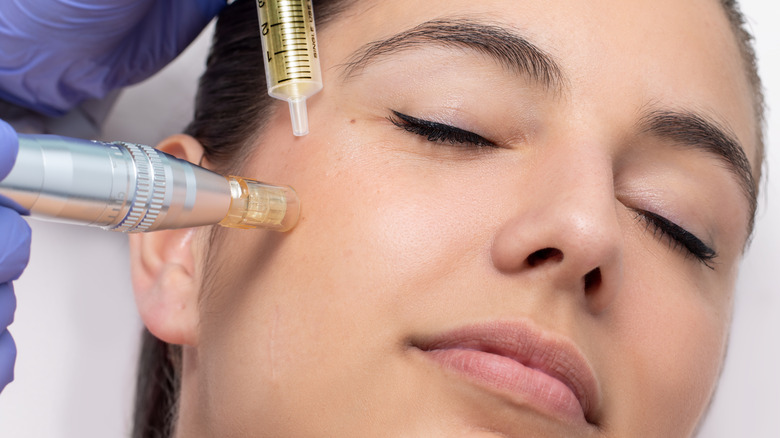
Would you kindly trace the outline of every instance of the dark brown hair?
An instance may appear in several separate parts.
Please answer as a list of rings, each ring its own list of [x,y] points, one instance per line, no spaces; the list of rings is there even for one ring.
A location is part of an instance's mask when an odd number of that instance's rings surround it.
[[[199,140],[204,148],[206,158],[222,173],[234,172],[247,157],[271,114],[273,99],[267,95],[255,0],[238,0],[224,9],[219,17],[205,71],[200,80],[193,119],[185,132]],[[144,329],[138,373],[132,437],[137,438],[167,438],[173,435],[176,418],[181,372],[181,348],[159,340]],[[735,0],[721,0],[740,47],[747,76],[753,87],[758,130],[757,172],[763,161],[763,123],[764,101],[750,34],[745,28],[745,20]],[[352,4],[355,0],[315,0],[315,14],[320,29]]]
[[[204,155],[219,173],[233,173],[250,152],[251,148],[271,114],[273,99],[267,94],[262,51],[255,0],[237,0],[219,14],[205,71],[200,78],[193,119],[184,132],[199,140],[204,148]],[[163,342],[144,329],[142,335],[142,345],[137,374],[136,393],[132,438],[167,438],[173,436],[177,410],[181,371],[181,347]],[[324,26],[355,0],[317,0],[314,5],[317,28]]]
[[[764,143],[765,113],[766,106],[762,83],[758,72],[757,59],[753,45],[753,36],[748,29],[746,20],[737,0],[720,0],[723,6],[736,38],[740,51],[745,72],[753,91],[754,110],[757,123],[756,130],[757,137],[754,175],[757,193],[761,181],[762,171],[765,164],[765,147]]]

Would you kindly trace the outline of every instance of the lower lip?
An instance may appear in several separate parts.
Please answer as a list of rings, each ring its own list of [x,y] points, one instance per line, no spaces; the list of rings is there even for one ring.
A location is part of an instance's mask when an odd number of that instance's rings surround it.
[[[448,370],[463,376],[476,383],[511,395],[513,401],[521,405],[528,405],[546,414],[562,419],[568,423],[580,424],[586,421],[581,405],[572,390],[561,381],[538,370],[527,367],[516,361],[507,357],[481,351],[455,348],[447,348],[424,351],[427,356]]]

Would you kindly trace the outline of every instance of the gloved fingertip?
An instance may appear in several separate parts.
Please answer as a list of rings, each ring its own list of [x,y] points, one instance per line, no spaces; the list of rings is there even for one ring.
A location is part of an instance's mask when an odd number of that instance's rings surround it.
[[[4,208],[0,207],[0,223],[2,226],[2,232],[0,232],[0,284],[17,279],[22,273],[29,261],[30,254],[31,234],[31,230],[28,224],[17,212]]]
[[[6,197],[0,194],[0,208],[4,207],[15,211],[19,214],[25,216],[30,215],[30,211],[22,206],[16,201]]]
[[[0,180],[6,177],[14,165],[18,151],[18,136],[14,129],[7,123],[0,118]]]
[[[16,346],[10,332],[3,330],[0,334],[0,393],[6,386],[6,385],[14,380],[14,365],[16,360],[17,352]]]
[[[17,302],[12,282],[0,283],[0,329],[5,329],[13,323],[15,310],[16,308]]]

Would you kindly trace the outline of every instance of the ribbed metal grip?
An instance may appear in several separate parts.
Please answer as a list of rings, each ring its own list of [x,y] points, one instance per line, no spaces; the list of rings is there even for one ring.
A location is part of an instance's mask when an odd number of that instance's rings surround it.
[[[216,224],[226,216],[231,202],[230,182],[222,176],[144,145],[125,143],[101,143],[56,136],[34,135],[19,135],[20,148],[16,163],[10,174],[0,184],[0,193],[16,201],[34,215],[95,226],[121,232],[138,232]]]
[[[148,231],[163,211],[166,187],[165,171],[163,167],[163,163],[155,149],[147,146],[128,143],[113,143],[125,147],[132,157],[136,167],[136,185],[135,196],[128,215],[115,227],[115,231],[126,232],[139,232]]]

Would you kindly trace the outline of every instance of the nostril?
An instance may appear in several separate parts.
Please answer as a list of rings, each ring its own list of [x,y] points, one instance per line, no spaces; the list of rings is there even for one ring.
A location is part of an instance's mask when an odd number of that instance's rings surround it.
[[[550,260],[560,262],[562,261],[564,256],[562,252],[558,249],[554,248],[543,248],[545,249],[538,250],[528,256],[527,261],[528,265],[532,267],[536,266],[546,261]]]
[[[596,268],[585,275],[584,280],[584,288],[586,293],[591,291],[599,287],[602,281],[602,277],[601,275],[600,268]]]

